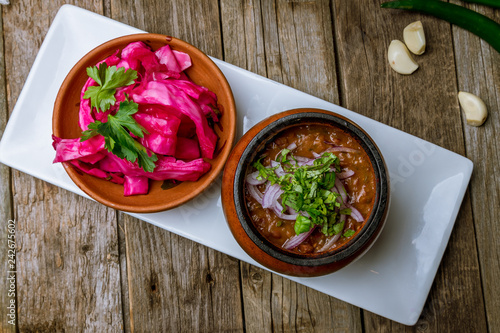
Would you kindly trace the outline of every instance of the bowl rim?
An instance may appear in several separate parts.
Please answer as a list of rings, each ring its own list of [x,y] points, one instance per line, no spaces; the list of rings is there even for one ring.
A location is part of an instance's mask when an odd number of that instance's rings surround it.
[[[334,112],[311,108],[287,110],[276,115],[279,118],[268,124],[255,134],[243,151],[237,164],[234,178],[233,197],[238,219],[245,232],[255,245],[270,256],[287,264],[310,267],[328,265],[345,260],[365,248],[372,238],[377,235],[385,221],[389,197],[389,178],[384,159],[378,147],[370,136],[358,125],[351,120]],[[256,229],[249,216],[245,202],[245,191],[242,190],[249,163],[255,158],[267,142],[286,129],[296,126],[307,124],[326,124],[340,128],[346,131],[359,142],[371,160],[375,175],[376,187],[376,196],[372,213],[361,230],[348,242],[333,251],[312,255],[296,254],[277,247],[270,242]]]
[[[199,58],[205,59],[207,66],[209,66],[214,78],[221,86],[228,101],[224,108],[224,116],[229,118],[229,125],[223,129],[229,132],[223,147],[218,147],[219,152],[217,158],[222,155],[221,160],[214,166],[211,162],[211,169],[194,183],[201,182],[195,189],[184,196],[170,201],[152,205],[141,205],[121,204],[109,199],[106,193],[98,193],[91,190],[87,187],[79,172],[69,162],[62,162],[64,168],[69,176],[78,187],[93,199],[111,208],[133,213],[151,213],[165,211],[179,206],[195,198],[213,183],[221,173],[228,158],[235,140],[236,130],[236,107],[233,93],[227,79],[220,69],[209,56],[188,42],[171,36],[153,33],[136,33],[115,38],[101,44],[94,48],[79,59],[66,76],[58,91],[54,104],[52,122],[52,128],[54,136],[60,136],[59,130],[62,120],[60,113],[63,108],[62,101],[64,95],[69,89],[72,82],[87,59],[92,58],[110,49],[120,49],[132,42],[141,41],[146,43],[151,42],[161,42],[170,45],[174,50],[180,47],[193,58],[194,53]],[[89,175],[83,176],[94,177]]]

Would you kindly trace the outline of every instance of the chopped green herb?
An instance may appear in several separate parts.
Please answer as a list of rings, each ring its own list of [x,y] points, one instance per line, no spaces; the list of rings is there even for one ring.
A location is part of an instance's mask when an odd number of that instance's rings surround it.
[[[304,216],[300,215],[299,214],[294,225],[294,229],[297,235],[303,233],[303,232],[307,232],[311,229],[312,225],[312,221],[308,218]]]
[[[137,78],[137,71],[130,69],[127,70],[123,67],[118,68],[115,66],[108,67],[106,63],[104,62],[98,66],[88,67],[87,72],[88,76],[92,78],[99,85],[95,86],[89,86],[84,94],[84,99],[90,99],[91,106],[102,112],[108,110],[110,106],[115,104],[116,100],[115,95],[117,88],[127,86],[133,84]]]
[[[283,221],[282,220],[278,220],[280,221],[277,221],[277,226],[280,227],[283,225]]]
[[[338,213],[346,215],[350,215],[352,211],[350,208],[346,208],[339,211],[341,212]]]
[[[337,223],[333,225],[333,231],[335,235],[339,234],[343,230],[344,226],[344,222],[343,221],[338,223]]]
[[[351,229],[349,229],[345,231],[343,235],[343,237],[347,237],[345,238],[353,236],[355,233],[355,231]]]
[[[259,172],[259,176],[257,176],[257,179],[264,179],[262,178],[269,180],[273,184],[275,184],[279,179],[279,177],[275,174],[274,170],[279,166],[277,166],[273,168],[266,168],[261,164],[260,159],[253,164],[253,165]]]
[[[298,165],[288,149],[283,149],[277,158],[279,164],[272,168],[265,168],[259,160],[252,165],[259,171],[259,179],[267,179],[273,184],[279,184],[282,190],[281,200],[285,211],[288,207],[300,213],[296,219],[294,229],[297,235],[308,231],[316,225],[320,227],[321,232],[329,237],[343,231],[344,222],[340,222],[340,214],[350,215],[351,209],[340,209],[340,194],[331,191],[335,184],[336,172],[340,172],[340,161],[337,156],[331,153],[325,153],[314,161],[313,165]],[[280,166],[285,170],[286,174],[278,178],[274,171]]]
[[[290,151],[290,149],[283,149],[279,154],[277,158],[277,161],[281,163],[289,163],[289,160],[287,160],[287,156]]]
[[[105,140],[105,147],[108,151],[121,158],[126,159],[131,162],[135,162],[147,172],[151,172],[154,170],[157,157],[154,153],[149,154],[145,147],[143,146],[130,135],[129,131],[141,139],[147,131],[135,121],[132,115],[138,111],[138,104],[134,102],[124,101],[121,102],[118,110],[115,115],[108,115],[108,121],[104,123],[100,121],[96,121],[88,125],[89,129],[83,132],[80,141],[84,141],[98,134],[104,136]]]

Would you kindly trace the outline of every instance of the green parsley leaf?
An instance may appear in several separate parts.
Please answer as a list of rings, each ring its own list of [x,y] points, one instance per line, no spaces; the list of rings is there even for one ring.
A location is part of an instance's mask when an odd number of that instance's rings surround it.
[[[84,99],[90,99],[91,107],[98,109],[96,110],[102,112],[108,110],[116,101],[115,94],[117,88],[127,86],[134,83],[138,76],[136,71],[132,69],[127,70],[123,67],[118,68],[115,66],[108,67],[106,63],[104,62],[98,66],[88,67],[87,72],[88,76],[92,78],[99,86],[92,86],[88,87],[84,94]]]
[[[333,225],[333,234],[337,235],[338,234],[343,231],[344,225],[344,221],[337,223]]]
[[[311,229],[312,225],[312,221],[308,218],[304,216],[300,215],[299,214],[294,225],[294,229],[297,235],[298,235],[304,232],[308,232]]]
[[[277,166],[273,168],[268,168],[264,167],[260,161],[261,160],[257,160],[253,165],[259,172],[259,174],[256,179],[261,179],[263,178],[269,180],[273,184],[277,183],[279,181],[279,177],[276,175],[274,171],[278,166]]]
[[[351,229],[349,229],[345,231],[343,235],[343,237],[347,237],[345,238],[353,236],[355,233],[355,231]]]
[[[135,121],[132,115],[138,111],[138,104],[130,101],[124,101],[120,103],[118,111],[115,115],[108,115],[108,121],[104,123],[96,121],[88,125],[88,130],[83,132],[80,141],[84,141],[98,134],[104,136],[105,140],[105,147],[107,150],[120,158],[126,159],[131,162],[137,162],[139,166],[148,172],[152,172],[155,167],[155,163],[158,159],[155,153],[149,154],[146,148],[143,146],[130,135],[130,132],[137,136],[142,138],[147,131]]]
[[[290,149],[286,149],[281,150],[277,158],[277,161],[281,163],[288,163],[287,156],[290,151]]]
[[[345,215],[350,215],[352,211],[350,208],[346,208],[339,211],[341,212],[338,213]]]

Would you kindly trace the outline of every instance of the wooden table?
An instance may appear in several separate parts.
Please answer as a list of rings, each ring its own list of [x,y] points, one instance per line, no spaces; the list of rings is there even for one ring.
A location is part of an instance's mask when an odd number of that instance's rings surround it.
[[[16,326],[8,324],[9,282],[3,275],[0,284],[0,332],[45,332],[107,332],[122,331],[155,332],[266,332],[275,331],[358,332],[391,331],[460,332],[498,332],[500,325],[500,126],[500,54],[475,36],[445,22],[423,15],[379,8],[380,0],[287,1],[179,0],[162,1],[78,0],[68,2],[144,30],[176,36],[193,44],[210,55],[352,110],[427,140],[471,159],[474,163],[473,175],[443,259],[421,317],[415,327],[406,327],[210,249],[2,165],[0,177],[1,268],[8,271],[8,220],[16,220],[17,277],[16,288]],[[0,25],[2,41],[0,45],[0,128],[2,132],[45,35],[58,9],[65,1],[11,0],[11,5],[1,7]],[[428,44],[427,52],[416,59],[422,67],[411,76],[398,75],[388,66],[386,51],[391,39],[402,39],[402,28],[419,18],[424,23]],[[491,114],[483,127],[467,126],[456,96],[461,89],[482,96]],[[477,5],[466,5],[500,22],[500,11]]]

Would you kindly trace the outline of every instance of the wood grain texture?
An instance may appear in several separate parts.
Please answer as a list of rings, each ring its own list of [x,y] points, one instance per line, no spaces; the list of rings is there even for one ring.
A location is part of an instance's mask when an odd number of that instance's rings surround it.
[[[126,224],[124,220],[124,213],[117,212],[118,225],[117,229],[118,235],[118,258],[120,265],[120,274],[121,300],[123,320],[123,332],[131,332],[131,320],[130,318],[131,314],[130,305],[128,273],[127,256],[126,236],[125,232]]]
[[[40,181],[32,181],[26,176],[15,171],[13,189],[25,189],[14,191],[15,212],[18,223],[18,275],[19,327],[20,331],[56,331],[95,330],[120,331],[123,326],[122,320],[120,288],[120,277],[115,212],[95,203]]]
[[[0,271],[4,272],[0,284],[0,332],[15,332],[16,328],[17,306],[15,279],[7,279],[9,271],[15,271],[15,267],[11,269],[9,259],[15,261],[15,256],[10,256],[9,249],[9,245],[14,246],[15,238],[9,242],[9,227],[13,218],[12,211],[11,173],[7,166],[0,164],[0,262]],[[0,45],[0,138],[1,140],[8,118],[8,111],[6,85],[3,31],[3,15],[0,15],[0,34],[2,38]],[[15,305],[10,305],[12,300]],[[14,283],[13,288],[10,287]]]
[[[464,139],[458,103],[451,26],[447,23],[427,16],[399,11],[379,9],[379,1],[365,3],[334,1],[335,25],[341,82],[342,100],[345,107],[420,137],[463,155],[465,154]],[[466,196],[452,234],[450,242],[423,313],[414,329],[431,332],[448,331],[486,331],[486,325],[476,246],[470,206],[470,197]],[[424,55],[417,58],[420,68],[410,76],[403,76],[392,71],[387,62],[386,51],[391,39],[402,39],[402,30],[408,23],[421,19],[425,27],[428,48]],[[365,311],[365,331],[403,331],[409,329]]]
[[[208,259],[202,246],[189,242],[183,241],[183,239],[143,222],[124,215],[125,233],[127,240],[127,264],[130,306],[131,330],[139,332],[178,332],[184,329],[188,331],[199,331],[205,327],[213,327],[212,318],[207,311],[212,310],[204,305],[210,304],[210,292],[204,274],[208,266]]]
[[[336,74],[334,42],[332,34],[332,21],[330,7],[328,1],[291,2],[282,0],[277,2],[277,10],[276,10],[281,62],[283,77],[282,83],[303,91],[312,95],[331,102],[338,102],[338,94]]]
[[[14,217],[17,222],[17,265],[18,327],[20,331],[40,332],[45,331],[57,332],[64,331],[120,331],[123,325],[122,320],[116,222],[114,211],[16,171],[12,175]],[[33,61],[52,19],[62,2],[15,1],[3,10],[5,49],[5,57],[9,110],[14,105]],[[95,11],[99,10],[100,2],[88,1],[79,4]]]
[[[497,277],[500,276],[500,227],[498,220],[500,213],[500,188],[499,184],[500,164],[500,98],[500,54],[487,44],[476,36],[458,27],[453,27],[453,38],[456,57],[456,63],[458,83],[458,90],[472,93],[483,99],[487,105],[489,112],[489,117],[484,125],[480,127],[467,126],[464,116],[463,123],[466,146],[466,156],[474,162],[474,173],[470,184],[472,204],[472,211],[481,269],[488,326],[493,333],[500,325],[500,299],[495,296],[500,294],[500,283]],[[493,19],[500,23],[500,10],[494,10],[485,6],[467,4],[455,1],[456,4],[464,5]]]

